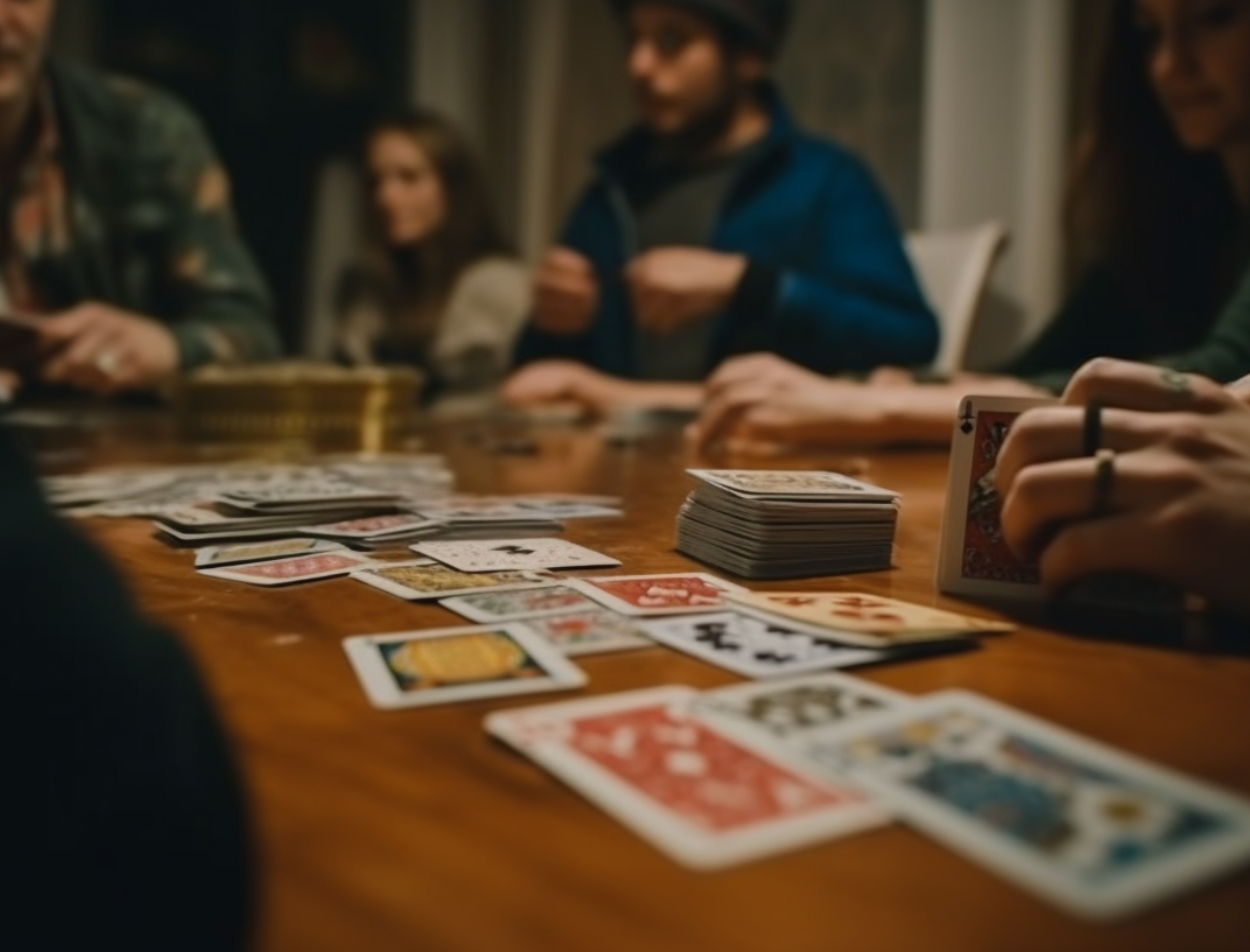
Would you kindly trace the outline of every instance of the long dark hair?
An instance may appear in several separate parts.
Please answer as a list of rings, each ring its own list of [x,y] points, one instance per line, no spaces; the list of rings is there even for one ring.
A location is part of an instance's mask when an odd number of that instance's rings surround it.
[[[1177,314],[1212,317],[1230,292],[1232,275],[1226,274],[1228,242],[1238,218],[1236,197],[1217,154],[1190,151],[1179,141],[1149,79],[1149,46],[1136,18],[1133,0],[1112,0],[1103,26],[1102,51],[1069,185],[1066,214],[1069,236],[1078,266],[1097,258],[1112,268],[1116,280],[1164,346],[1175,343]]]
[[[427,157],[444,193],[445,217],[439,228],[416,247],[389,247],[375,229],[366,258],[369,267],[388,289],[393,307],[413,307],[431,314],[440,311],[462,271],[474,262],[491,255],[512,253],[512,248],[502,233],[484,176],[465,136],[453,122],[434,111],[418,108],[408,108],[385,115],[373,124],[365,142],[370,144],[381,134],[396,133],[408,137]]]

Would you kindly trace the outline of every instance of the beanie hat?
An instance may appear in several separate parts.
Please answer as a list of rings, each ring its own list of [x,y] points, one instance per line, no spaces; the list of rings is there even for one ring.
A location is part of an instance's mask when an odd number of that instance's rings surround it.
[[[791,17],[794,0],[656,0],[666,5],[681,7],[715,22],[738,38],[771,57],[777,53],[784,39]],[[634,0],[610,0],[621,16],[626,12]]]

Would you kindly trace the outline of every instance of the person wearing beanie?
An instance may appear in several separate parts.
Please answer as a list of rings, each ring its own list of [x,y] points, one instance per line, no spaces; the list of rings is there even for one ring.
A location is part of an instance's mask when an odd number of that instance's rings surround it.
[[[844,148],[801,131],[791,118],[769,74],[791,18],[791,0],[611,0],[627,35],[626,67],[642,121],[597,158],[595,177],[574,208],[558,245],[545,256],[535,280],[535,309],[516,347],[516,367],[502,394],[514,407],[573,401],[600,411],[629,407],[696,407],[701,397],[700,383],[726,358],[749,351],[773,352],[821,373],[862,372],[883,365],[918,365],[933,359],[939,330],[906,256],[892,212],[868,169]]]

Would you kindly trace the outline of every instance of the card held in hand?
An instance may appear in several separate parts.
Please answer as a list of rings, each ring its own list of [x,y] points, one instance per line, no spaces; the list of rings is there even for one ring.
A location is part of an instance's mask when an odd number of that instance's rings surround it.
[[[962,401],[952,440],[951,457],[936,583],[943,593],[1016,598],[1036,598],[1040,595],[1038,568],[1035,564],[1019,560],[1010,550],[1003,537],[1000,518],[1001,502],[996,483],[997,460],[1004,441],[1016,419],[1027,410],[1053,404],[1053,400],[1012,397],[969,397]]]

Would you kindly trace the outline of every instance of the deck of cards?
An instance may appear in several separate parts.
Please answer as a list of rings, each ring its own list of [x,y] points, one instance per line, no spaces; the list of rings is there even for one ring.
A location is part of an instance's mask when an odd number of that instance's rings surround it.
[[[677,549],[694,558],[744,578],[781,579],[881,570],[891,566],[899,494],[835,473],[818,471],[688,470],[699,483],[682,505],[677,521]]]

